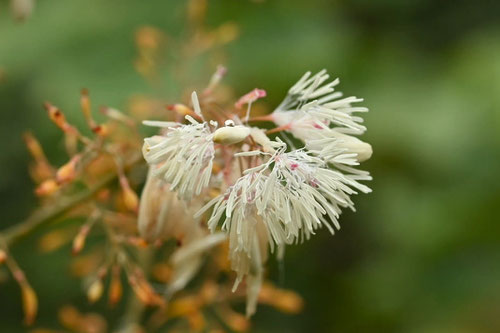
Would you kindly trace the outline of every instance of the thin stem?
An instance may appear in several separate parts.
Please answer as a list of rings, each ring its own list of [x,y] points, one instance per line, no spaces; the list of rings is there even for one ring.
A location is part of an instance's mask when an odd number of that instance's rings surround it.
[[[268,130],[264,133],[268,135],[269,134],[277,133],[282,131],[286,131],[290,129],[290,124],[285,124],[287,125],[280,126],[273,129]]]
[[[123,329],[132,328],[140,325],[143,313],[145,309],[145,304],[139,300],[139,299],[132,290],[130,290],[125,313],[123,317]],[[146,249],[146,250],[138,252],[138,262],[143,270],[147,271],[150,267],[153,259],[152,253],[150,249]]]
[[[33,213],[25,220],[6,229],[0,233],[0,238],[2,239],[6,247],[17,241],[34,230],[60,216],[61,216],[72,208],[88,199],[97,192],[111,183],[117,178],[117,173],[112,174],[108,175],[91,188],[84,190],[71,197],[57,201],[53,206],[46,208],[40,208]],[[142,161],[142,156],[139,153],[131,158],[125,165],[125,169],[128,169]]]
[[[269,115],[259,116],[253,117],[248,119],[248,122],[267,121],[273,121],[273,117],[272,114],[267,114]]]

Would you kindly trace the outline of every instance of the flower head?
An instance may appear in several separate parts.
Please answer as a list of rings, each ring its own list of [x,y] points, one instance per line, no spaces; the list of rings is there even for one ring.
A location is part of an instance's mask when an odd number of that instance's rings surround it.
[[[286,245],[305,241],[323,227],[333,233],[340,228],[339,218],[344,208],[355,209],[351,196],[359,192],[368,193],[372,190],[359,182],[371,179],[369,173],[354,168],[372,155],[371,146],[354,136],[362,134],[366,129],[357,113],[368,111],[364,108],[351,105],[363,100],[355,97],[341,98],[342,94],[333,90],[339,79],[327,83],[329,75],[322,71],[312,77],[309,71],[291,88],[284,100],[267,118],[279,126],[272,133],[279,133],[275,140],[268,137],[263,129],[248,126],[250,105],[266,93],[258,88],[243,97],[236,103],[237,110],[245,104],[249,105],[244,116],[238,112],[229,116],[224,112],[208,122],[204,118],[195,93],[192,102],[193,109],[185,118],[190,123],[144,122],[148,124],[165,128],[164,134],[145,139],[144,155],[151,168],[151,176],[169,185],[169,191],[176,191],[179,198],[189,200],[196,196],[196,203],[190,203],[191,207],[202,202],[207,202],[194,216],[195,221],[210,211],[207,222],[208,229],[214,234],[220,228],[228,237],[230,266],[237,274],[233,289],[246,277],[247,293],[247,316],[255,311],[258,294],[262,284],[264,267],[269,251],[282,253]],[[279,139],[287,140],[286,131],[304,143],[299,149]],[[200,191],[210,186],[213,199],[207,199],[207,192]],[[181,253],[177,258],[188,258]],[[226,124],[218,129],[219,122]],[[198,250],[203,245],[194,245]]]
[[[176,191],[181,199],[190,199],[194,195],[199,195],[202,189],[208,186],[210,179],[215,151],[214,148],[213,135],[206,122],[200,123],[187,114],[186,119],[191,123],[185,124],[166,122],[157,122],[149,121],[143,122],[147,125],[162,127],[167,129],[167,133],[162,136],[154,136],[146,139],[143,148],[144,157],[151,166],[153,175],[162,178],[171,185],[170,189]],[[196,95],[193,95],[193,103],[197,102]]]

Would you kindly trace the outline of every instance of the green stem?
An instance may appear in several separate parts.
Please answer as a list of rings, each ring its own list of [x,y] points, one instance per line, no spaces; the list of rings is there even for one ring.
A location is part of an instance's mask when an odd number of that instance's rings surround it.
[[[37,210],[25,220],[6,229],[0,233],[0,239],[2,239],[5,246],[8,246],[17,241],[34,230],[56,218],[61,216],[72,208],[90,198],[97,192],[111,183],[117,178],[117,174],[113,173],[105,177],[92,187],[74,195],[68,198],[59,200],[53,206],[41,208]],[[129,169],[135,165],[142,161],[142,156],[138,153],[125,163],[125,169]]]

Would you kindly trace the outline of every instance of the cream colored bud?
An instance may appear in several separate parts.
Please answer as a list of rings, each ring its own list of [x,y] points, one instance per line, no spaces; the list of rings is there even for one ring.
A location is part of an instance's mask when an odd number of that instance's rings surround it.
[[[104,287],[103,283],[100,279],[96,279],[89,287],[87,290],[87,297],[90,303],[93,303],[100,299],[101,295],[102,295]]]
[[[358,139],[358,138],[348,135],[337,133],[336,136],[343,141],[339,145],[340,147],[347,148],[349,153],[356,153],[358,162],[362,162],[368,160],[372,155],[373,151],[371,145]]]
[[[219,128],[215,131],[213,141],[217,143],[226,144],[234,144],[243,141],[250,133],[250,128],[243,126],[240,125],[236,126],[228,126]]]

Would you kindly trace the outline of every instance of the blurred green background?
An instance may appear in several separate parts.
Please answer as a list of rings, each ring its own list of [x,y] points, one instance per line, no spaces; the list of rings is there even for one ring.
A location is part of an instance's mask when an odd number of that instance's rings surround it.
[[[365,119],[369,131],[363,138],[374,146],[374,157],[362,166],[373,174],[372,194],[355,197],[358,213],[344,213],[341,231],[333,237],[323,231],[306,244],[288,249],[283,272],[272,262],[268,274],[278,285],[298,291],[307,302],[303,313],[292,317],[261,305],[255,317],[252,332],[500,332],[500,173],[500,1],[367,0],[309,1],[276,0],[270,1],[216,0],[209,3],[208,25],[215,27],[229,20],[239,25],[240,38],[228,46],[228,80],[240,95],[255,87],[268,90],[267,104],[277,105],[290,85],[307,70],[325,69],[341,79],[341,91],[363,97],[370,110]],[[41,139],[51,160],[60,164],[64,159],[60,132],[47,119],[41,104],[48,99],[63,109],[71,120],[82,123],[78,107],[79,89],[89,87],[94,105],[108,104],[124,110],[131,94],[152,93],[150,86],[134,71],[134,30],[143,25],[152,25],[175,37],[183,21],[184,1],[90,0],[39,0],[32,17],[23,24],[13,21],[6,1],[0,1],[0,66],[5,76],[0,81],[0,204],[2,229],[23,219],[37,206],[27,168],[29,159],[20,135],[29,128]],[[72,301],[82,310],[101,310],[112,323],[117,321],[120,309],[87,305],[80,281],[68,276],[68,248],[45,255],[37,253],[32,235],[12,249],[40,296],[39,327],[57,327],[57,309]],[[0,332],[24,332],[18,286],[10,280],[0,284]]]

